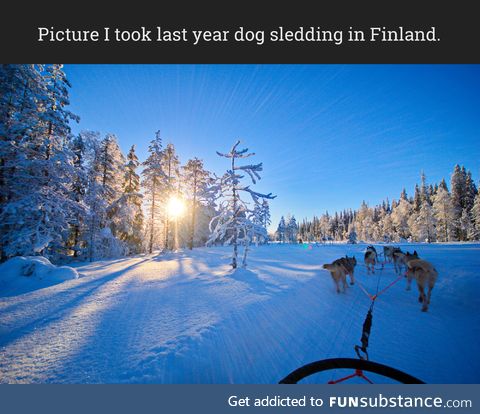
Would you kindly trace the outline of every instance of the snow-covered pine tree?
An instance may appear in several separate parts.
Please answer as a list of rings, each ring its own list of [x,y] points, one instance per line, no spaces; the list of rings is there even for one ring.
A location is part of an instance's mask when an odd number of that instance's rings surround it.
[[[396,240],[393,222],[391,217],[391,213],[387,211],[385,211],[384,215],[381,221],[381,223],[383,239],[385,242],[392,242]]]
[[[102,227],[107,221],[107,210],[108,204],[106,200],[103,196],[103,188],[102,184],[100,134],[91,132],[90,134],[92,154],[92,159],[89,166],[88,173],[88,185],[84,201],[88,208],[87,213],[84,235],[85,243],[87,247],[87,257],[91,263],[95,258],[102,257],[103,253],[101,243],[101,235]]]
[[[51,257],[66,253],[71,218],[77,206],[70,194],[71,177],[73,173],[73,157],[69,144],[71,138],[69,121],[79,119],[65,108],[68,104],[68,91],[69,85],[60,65],[37,66],[20,65],[6,71],[20,77],[15,87],[20,87],[21,97],[9,91],[5,125],[1,128],[7,133],[1,143],[9,141],[10,149],[2,158],[3,170],[2,186],[6,185],[0,215],[2,226],[2,256],[42,254]]]
[[[251,220],[253,224],[257,227],[257,232],[253,235],[253,240],[257,245],[266,243],[268,241],[268,237],[267,228],[265,222],[266,221],[265,216],[265,204],[266,200],[262,200],[265,202],[259,203],[254,205],[253,212],[251,215]],[[268,203],[267,206],[268,209]]]
[[[447,184],[444,178],[443,177],[439,185],[438,184],[437,192],[439,187],[443,188],[448,194],[449,190]]]
[[[232,268],[237,268],[238,256],[238,246],[244,244],[243,266],[246,266],[246,260],[250,242],[258,230],[257,226],[252,222],[250,215],[254,212],[249,203],[259,204],[264,199],[272,199],[276,197],[271,194],[263,194],[253,191],[250,186],[242,183],[244,177],[243,173],[248,174],[252,183],[256,185],[256,181],[260,179],[259,173],[263,170],[262,163],[257,164],[241,165],[236,164],[237,160],[251,157],[255,153],[249,153],[247,148],[239,150],[237,148],[241,141],[237,141],[228,153],[221,153],[217,151],[217,154],[230,160],[231,166],[222,177],[219,178],[218,185],[221,201],[219,206],[220,210],[218,215],[212,219],[211,226],[212,235],[209,240],[209,244],[219,240],[224,240],[226,244],[233,244]],[[243,199],[241,195],[247,193],[251,199],[250,203]]]
[[[422,171],[421,176],[421,183],[420,190],[421,204],[426,203],[432,204],[431,197],[431,193],[426,183],[426,176],[424,172],[425,171]]]
[[[465,240],[475,240],[475,221],[473,211],[473,207],[475,202],[475,198],[478,192],[477,188],[472,178],[471,172],[467,171],[466,175],[465,188],[465,198],[464,205],[461,218],[461,222],[462,232]]]
[[[296,243],[297,239],[298,230],[298,226],[295,217],[292,215],[289,220],[287,225],[287,229],[288,239],[289,243]]]
[[[454,236],[456,240],[463,240],[463,235],[460,228],[460,221],[465,203],[466,185],[466,175],[465,168],[461,167],[457,164],[454,168],[451,178],[451,201],[454,211],[454,215],[452,223]]]
[[[124,168],[124,176],[123,193],[111,208],[112,214],[115,218],[116,228],[116,236],[125,243],[129,253],[134,254],[142,251],[143,229],[142,195],[140,191],[140,178],[136,171],[139,165],[138,157],[135,152],[135,145],[132,145],[127,156],[127,162]]]
[[[397,236],[401,240],[407,240],[411,234],[410,229],[408,224],[408,220],[412,212],[412,206],[408,200],[404,197],[401,197],[398,203],[392,211],[391,216],[392,220]]]
[[[164,206],[164,249],[173,249],[173,242],[172,237],[170,237],[171,230],[170,225],[170,220],[168,208],[169,200],[173,197],[178,195],[180,191],[179,169],[180,163],[173,144],[172,143],[168,143],[162,154],[163,171],[165,172],[165,179],[162,191],[162,198]]]
[[[365,201],[363,201],[357,213],[355,226],[359,239],[365,241],[372,241],[374,238],[374,226],[373,209],[369,208],[369,207]]]
[[[18,160],[26,156],[20,152],[19,143],[29,135],[29,131],[37,124],[37,115],[39,108],[38,97],[44,94],[45,85],[41,73],[43,69],[43,65],[32,65],[0,64],[0,71],[0,260],[2,261],[15,254],[15,249],[9,249],[10,244],[16,238],[15,233],[18,229],[11,227],[17,225],[15,217],[8,213],[6,209],[8,202],[12,201],[13,193],[17,184],[14,178]],[[11,250],[8,254],[6,250]]]
[[[116,136],[108,133],[100,142],[97,133],[97,139],[92,142],[93,159],[89,169],[88,190],[85,198],[85,202],[89,208],[88,215],[86,237],[86,242],[88,246],[88,257],[90,261],[102,257],[117,257],[126,253],[126,246],[120,239],[118,230],[121,226],[122,219],[118,213],[118,204],[123,194],[124,165],[125,159],[118,145]]]
[[[412,235],[415,240],[423,242],[431,242],[435,240],[436,234],[435,219],[426,181],[426,176],[422,170],[421,177],[421,187],[416,186],[413,207],[410,217],[408,219],[408,224]]]
[[[440,185],[436,193],[433,198],[433,208],[434,214],[437,224],[437,239],[444,242],[448,241],[455,240],[454,232],[456,227],[453,224],[455,217],[455,208],[453,205],[451,197],[448,191],[444,189],[444,186]]]
[[[408,221],[409,227],[413,237],[416,241],[425,242],[429,242],[435,241],[436,235],[436,226],[435,228],[436,221],[433,209],[428,200],[421,205],[419,212],[412,212],[412,213]]]
[[[358,239],[356,231],[354,222],[352,222],[349,226],[347,237],[349,243],[352,244],[356,244]]]
[[[420,189],[417,183],[415,186],[413,201],[413,208],[414,212],[418,213],[420,211],[422,204],[422,197]]]
[[[458,230],[462,241],[469,240],[474,233],[474,224],[471,212],[471,210],[467,210],[467,208],[463,208],[462,213],[458,221]]]
[[[478,192],[478,190],[473,180],[472,175],[470,171],[467,171],[466,175],[465,186],[465,193],[464,197],[465,199],[464,208],[468,210],[467,211],[471,210],[475,201],[475,198]]]
[[[476,194],[474,201],[474,204],[471,211],[472,211],[472,217],[474,221],[473,231],[472,238],[474,240],[479,240],[480,238],[480,192],[477,192],[477,196]]]
[[[277,227],[276,236],[276,240],[282,243],[286,242],[285,241],[286,229],[286,225],[284,216],[281,216],[279,223]]]
[[[271,224],[271,220],[270,207],[267,199],[263,199],[260,213],[263,227],[267,231],[268,228]],[[266,242],[268,239],[268,232],[267,234],[267,238]]]
[[[162,192],[166,176],[163,167],[163,149],[162,140],[160,135],[160,131],[157,131],[154,138],[151,142],[148,149],[149,155],[143,164],[144,168],[142,173],[143,177],[142,186],[144,190],[145,203],[147,211],[146,225],[147,235],[147,249],[149,253],[152,253],[155,246],[158,241],[160,220],[163,211],[162,198]]]
[[[190,207],[189,212],[190,216],[189,223],[189,227],[188,246],[190,250],[194,247],[195,234],[198,221],[197,218],[199,204],[203,203],[212,205],[213,200],[215,197],[212,190],[212,179],[209,172],[204,169],[203,161],[195,157],[195,158],[188,160],[187,164],[182,167],[182,181],[186,197],[190,202]]]
[[[72,251],[75,258],[80,255],[85,246],[82,240],[82,233],[84,229],[87,211],[84,200],[88,185],[88,148],[89,132],[80,132],[72,141],[71,146],[71,150],[74,156],[73,163],[73,172],[71,188],[71,196],[77,204],[78,208],[73,216],[70,224],[71,228],[70,236],[67,247]]]
[[[109,206],[115,203],[120,197],[123,191],[122,185],[124,180],[124,172],[125,158],[120,149],[117,138],[114,134],[108,133],[100,144],[100,154],[99,165],[101,176],[101,183],[103,190],[105,200]]]

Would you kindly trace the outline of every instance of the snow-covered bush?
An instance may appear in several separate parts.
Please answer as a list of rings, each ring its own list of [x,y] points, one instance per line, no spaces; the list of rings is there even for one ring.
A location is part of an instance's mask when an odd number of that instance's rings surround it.
[[[0,265],[0,296],[23,293],[29,291],[38,289],[61,283],[65,281],[79,278],[79,274],[74,268],[66,266],[54,266],[47,258],[40,256],[18,256],[8,260]]]

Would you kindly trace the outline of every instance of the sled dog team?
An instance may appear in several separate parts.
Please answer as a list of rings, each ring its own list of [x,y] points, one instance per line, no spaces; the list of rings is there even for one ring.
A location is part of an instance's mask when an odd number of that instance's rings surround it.
[[[431,293],[437,279],[438,273],[430,262],[421,259],[415,250],[412,254],[408,252],[403,252],[400,248],[392,246],[383,246],[384,263],[394,263],[395,273],[400,274],[403,270],[407,281],[406,290],[411,290],[411,282],[415,278],[419,293],[419,302],[422,303],[422,311],[427,311],[430,303]],[[349,276],[351,285],[355,284],[354,273],[354,269],[357,263],[356,258],[346,256],[336,260],[330,264],[324,264],[323,268],[329,271],[335,284],[337,293],[340,293],[342,287],[345,293],[347,286],[346,277]],[[367,269],[367,274],[375,273],[375,266],[379,263],[377,251],[374,246],[369,245],[364,254],[364,262]]]

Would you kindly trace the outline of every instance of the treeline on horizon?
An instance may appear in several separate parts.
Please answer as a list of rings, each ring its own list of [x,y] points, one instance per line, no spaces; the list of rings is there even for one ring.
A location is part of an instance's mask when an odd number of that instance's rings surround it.
[[[274,237],[279,241],[321,242],[325,241],[374,242],[425,242],[478,241],[480,237],[480,195],[470,172],[463,166],[456,164],[451,175],[450,187],[443,178],[439,184],[427,184],[425,175],[421,173],[421,184],[416,184],[412,197],[403,189],[398,200],[384,200],[381,204],[370,207],[364,200],[358,210],[346,210],[332,214],[326,213],[320,216],[302,220],[293,230],[291,225],[285,226],[285,221],[282,217]]]

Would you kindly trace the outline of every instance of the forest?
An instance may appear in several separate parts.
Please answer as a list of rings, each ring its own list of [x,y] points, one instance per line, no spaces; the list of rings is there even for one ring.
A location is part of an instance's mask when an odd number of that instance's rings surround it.
[[[404,187],[398,200],[384,200],[381,204],[370,207],[364,200],[358,210],[345,210],[332,214],[326,213],[297,223],[294,216],[282,217],[275,233],[275,239],[282,242],[302,241],[309,242],[341,241],[356,242],[383,242],[387,243],[398,242],[459,242],[476,241],[480,238],[480,198],[477,187],[473,181],[471,172],[456,164],[451,175],[450,190],[444,178],[437,184],[427,184],[425,174],[421,173],[421,183],[415,186],[413,196],[409,197]]]
[[[149,144],[147,160],[139,161],[133,145],[125,156],[122,152],[117,137],[111,133],[101,136],[98,132],[84,131],[75,136],[71,133],[70,122],[78,122],[79,117],[68,110],[70,84],[60,64],[48,65],[2,65],[0,73],[1,95],[0,187],[1,261],[17,256],[42,255],[56,262],[68,259],[88,259],[109,258],[155,251],[231,242],[235,248],[233,264],[236,268],[237,244],[245,246],[244,263],[250,242],[266,242],[270,217],[268,199],[275,198],[270,194],[260,194],[249,188],[259,179],[263,164],[237,165],[234,160],[254,156],[246,149],[237,149],[238,141],[227,154],[217,154],[230,160],[225,166],[232,166],[219,178],[205,168],[202,160],[194,157],[182,165],[172,143],[164,143],[158,130]],[[250,203],[241,198],[240,193],[246,193]],[[250,177],[250,184],[244,183],[244,176]]]

